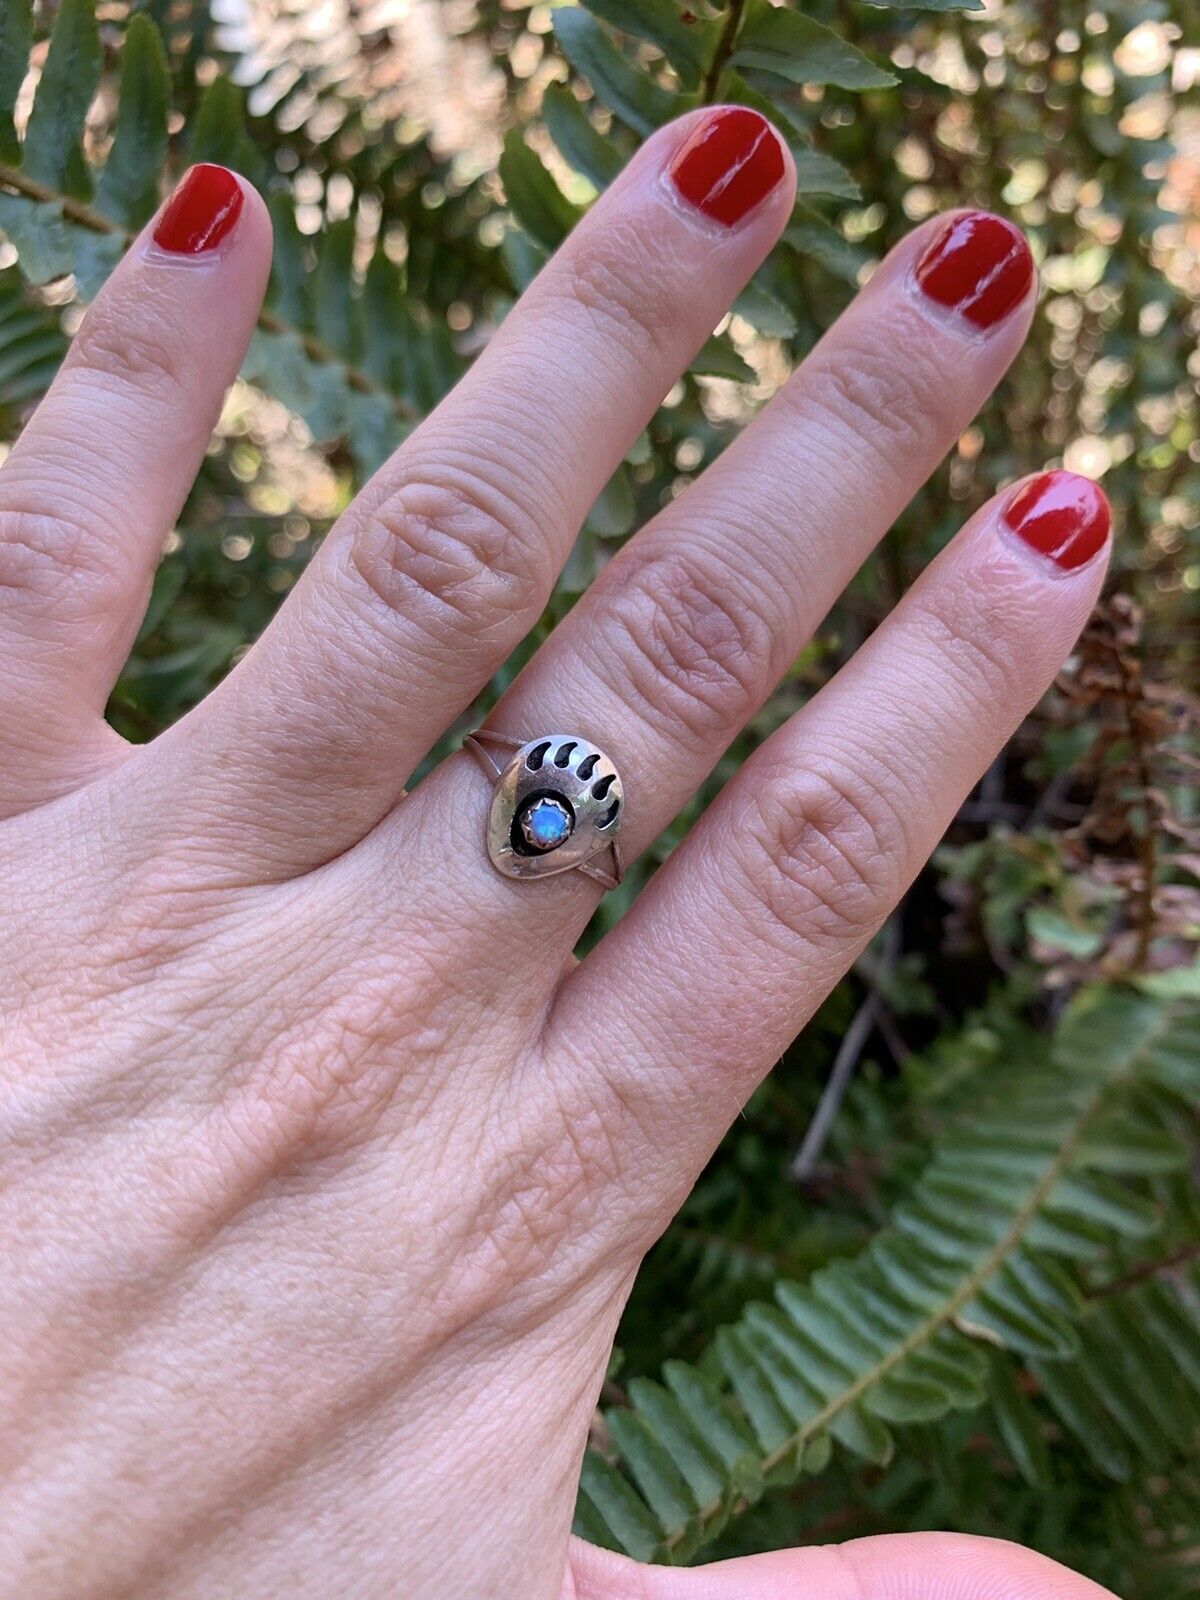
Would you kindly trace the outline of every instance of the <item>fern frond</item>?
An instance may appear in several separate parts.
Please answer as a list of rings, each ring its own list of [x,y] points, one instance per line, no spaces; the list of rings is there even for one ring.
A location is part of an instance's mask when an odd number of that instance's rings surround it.
[[[1096,1301],[1078,1323],[1079,1355],[1069,1366],[1031,1361],[1029,1373],[1058,1424],[1076,1437],[1100,1473],[1127,1482],[1139,1467],[1163,1470],[1173,1462],[1193,1460],[1200,1454],[1200,1268],[1194,1266],[1141,1283],[1117,1296]]]
[[[982,1406],[989,1391],[989,1355],[998,1350],[1037,1364],[1039,1373],[1074,1371],[1084,1343],[1100,1337],[1086,1321],[1074,1277],[1062,1265],[1094,1261],[1123,1238],[1144,1238],[1158,1226],[1158,1212],[1133,1155],[1130,1175],[1122,1174],[1112,1145],[1093,1139],[1138,1089],[1200,1099],[1200,1014],[1123,991],[1098,990],[1076,1002],[1048,1049],[1032,1031],[1022,1037],[1026,1058],[1010,1062],[968,1119],[945,1135],[906,1201],[862,1254],[824,1266],[804,1284],[778,1283],[772,1305],[754,1305],[719,1335],[698,1369],[668,1363],[661,1383],[630,1381],[630,1407],[605,1412],[611,1455],[590,1454],[581,1484],[578,1525],[584,1534],[641,1559],[688,1560],[766,1488],[822,1470],[835,1443],[852,1457],[883,1464],[893,1452],[892,1428]]]
[[[91,299],[159,201],[167,150],[171,87],[166,53],[158,29],[145,13],[132,16],[121,43],[119,96],[107,157],[99,163],[86,160],[82,130],[101,66],[94,0],[62,0],[23,137],[19,140],[12,114],[22,81],[8,56],[0,89],[0,227],[16,252],[20,272],[34,286],[73,274],[81,299]],[[348,439],[363,476],[390,453],[408,425],[448,388],[460,371],[444,329],[425,326],[401,305],[397,282],[389,302],[371,291],[389,272],[382,246],[360,289],[345,252],[347,224],[335,224],[302,241],[286,208],[276,205],[277,251],[272,287],[247,364],[246,375],[301,416],[318,442]],[[222,77],[207,88],[188,129],[189,160],[220,160],[252,174],[260,161],[247,134],[240,92]],[[27,60],[31,39],[25,0],[0,2],[0,42]]]
[[[10,267],[0,271],[0,407],[22,408],[41,395],[60,363],[67,343],[56,314],[33,299],[15,269]]]

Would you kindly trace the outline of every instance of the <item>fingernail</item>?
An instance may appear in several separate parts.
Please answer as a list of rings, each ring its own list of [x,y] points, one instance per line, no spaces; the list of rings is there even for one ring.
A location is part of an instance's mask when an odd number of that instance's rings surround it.
[[[1029,247],[1022,233],[1009,222],[987,213],[973,212],[951,219],[924,253],[915,271],[916,280],[924,294],[941,306],[952,309],[980,330],[996,325],[1023,300],[1035,272]]]
[[[673,158],[668,173],[681,197],[708,217],[732,228],[767,196],[784,175],[784,158],[778,137],[764,117],[753,111],[735,106],[714,111],[699,124]]]
[[[158,246],[172,253],[195,256],[213,249],[227,237],[237,222],[244,200],[242,188],[234,174],[224,167],[211,164],[198,164],[187,172],[166,206],[154,230],[153,239]]]
[[[1088,563],[1104,546],[1110,529],[1110,509],[1105,495],[1092,480],[1067,471],[1055,471],[1039,475],[1018,488],[1003,511],[1003,523],[1033,549],[1054,562],[1062,570],[1074,570]]]

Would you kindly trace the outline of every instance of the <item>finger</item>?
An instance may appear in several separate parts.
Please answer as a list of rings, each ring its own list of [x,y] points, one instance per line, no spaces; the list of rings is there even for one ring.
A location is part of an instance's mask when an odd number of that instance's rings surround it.
[[[1109,524],[1108,504],[1092,482],[1061,471],[1030,480],[986,506],[843,670],[748,761],[622,921],[565,983],[555,1008],[547,1042],[594,1080],[597,1060],[608,1063],[601,1092],[622,1109],[621,1126],[653,1146],[624,1159],[652,1210],[678,1198],[749,1093],[890,912],[989,763],[1054,678],[1098,596]]]
[[[236,807],[242,845],[284,871],[329,858],[363,835],[395,801],[406,776],[536,621],[583,517],[664,395],[768,250],[789,213],[792,185],[784,147],[758,113],[723,107],[687,118],[653,137],[539,276],[462,382],[368,486],[326,542],[281,614],[248,658],[177,739],[189,788],[204,783],[219,750],[221,793]],[[290,820],[286,836],[276,826],[282,810]]]
[[[970,214],[938,221],[903,242],[766,410],[685,495],[670,505],[614,559],[494,710],[488,726],[527,740],[549,731],[577,732],[599,745],[615,762],[625,786],[619,842],[627,858],[645,847],[677,813],[798,652],[859,565],[975,414],[1018,350],[1031,314],[1033,275],[1028,249],[1017,230],[999,219]],[[438,901],[446,910],[445,838],[464,841],[456,865],[459,919],[485,942],[509,927],[517,905],[536,895],[541,938],[515,950],[503,940],[504,960],[527,959],[554,980],[543,959],[547,939],[569,950],[594,903],[596,890],[577,873],[536,885],[500,878],[477,845],[488,804],[484,777],[464,758],[432,776],[410,800],[398,824],[426,837],[437,854]],[[944,264],[947,237],[966,230],[975,250],[961,309],[948,309],[924,287],[923,263]],[[972,318],[980,283],[1007,282],[1006,297],[986,302],[993,321],[983,330]],[[398,848],[383,831],[380,853]]]
[[[191,169],[163,210],[132,246],[88,312],[56,379],[0,472],[0,653],[6,676],[0,703],[0,807],[9,809],[47,797],[46,788],[69,782],[72,762],[90,763],[111,744],[101,720],[105,702],[134,637],[161,549],[198,469],[222,403],[249,341],[270,265],[270,227],[264,205],[244,181],[222,168],[202,165]]]
[[[629,798],[622,838],[634,852],[649,843],[687,800],[735,734],[759,706],[861,563],[966,427],[1020,348],[1031,313],[1032,262],[1021,234],[999,218],[966,218],[988,226],[971,279],[989,281],[1016,266],[987,339],[961,311],[948,318],[922,286],[913,269],[963,217],[922,229],[895,252],[871,288],[833,328],[765,413],[706,474],[613,561],[489,720],[494,725],[523,731],[575,726],[582,709],[625,775]],[[639,772],[652,776],[643,793],[636,785]],[[976,305],[973,281],[966,305]]]
[[[729,1560],[690,1570],[643,1567],[617,1555],[575,1542],[572,1547],[573,1600],[615,1600],[635,1595],[641,1600],[823,1600],[1103,1600],[1116,1600],[1109,1591],[1038,1553],[1005,1541],[975,1536],[936,1532],[881,1535],[834,1545],[780,1551]]]

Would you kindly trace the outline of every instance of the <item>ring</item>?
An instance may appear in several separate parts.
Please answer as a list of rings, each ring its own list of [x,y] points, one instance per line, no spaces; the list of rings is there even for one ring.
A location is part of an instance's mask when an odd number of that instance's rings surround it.
[[[619,886],[624,872],[616,837],[622,820],[623,788],[614,764],[599,748],[577,734],[549,734],[524,742],[483,729],[465,737],[463,744],[495,782],[486,835],[488,854],[497,871],[511,878],[532,879],[577,870],[609,889]],[[489,747],[514,752],[503,766]],[[601,865],[597,858],[607,854],[611,866]]]

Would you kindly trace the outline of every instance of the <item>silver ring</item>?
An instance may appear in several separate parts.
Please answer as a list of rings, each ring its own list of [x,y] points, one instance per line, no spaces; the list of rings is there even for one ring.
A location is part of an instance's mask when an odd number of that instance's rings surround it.
[[[549,734],[524,742],[483,729],[465,737],[462,747],[472,753],[495,783],[486,834],[487,850],[494,867],[505,876],[526,880],[577,870],[611,890],[621,884],[623,867],[616,836],[620,829],[624,799],[621,781],[614,764],[596,745],[576,734]],[[505,764],[496,759],[490,746],[513,752]],[[597,859],[608,856],[608,867]]]

